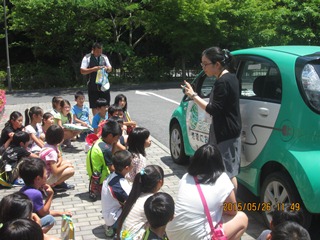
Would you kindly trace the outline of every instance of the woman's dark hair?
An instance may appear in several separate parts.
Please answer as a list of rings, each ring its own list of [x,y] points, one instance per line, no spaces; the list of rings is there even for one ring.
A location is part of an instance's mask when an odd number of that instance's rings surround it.
[[[146,128],[140,127],[135,127],[129,135],[127,140],[128,150],[133,153],[138,155],[139,153],[143,155],[144,156],[146,156],[145,149],[145,145],[144,147],[145,142],[148,138],[150,136],[150,132]]]
[[[22,117],[22,114],[21,113],[17,111],[13,111],[10,115],[9,120],[5,123],[5,127],[10,126],[12,126],[11,121],[15,121],[20,117]]]
[[[43,126],[44,124],[44,120],[48,120],[50,117],[54,117],[52,116],[54,115],[49,112],[47,112],[43,114],[42,123]]]
[[[47,130],[45,135],[45,139],[48,144],[53,145],[59,144],[64,138],[64,132],[62,128],[58,125],[51,125]]]
[[[43,240],[44,236],[41,228],[39,224],[38,224],[34,221],[30,219],[16,219],[16,220],[9,222],[5,223],[0,230],[0,232],[1,240]]]
[[[167,193],[162,192],[158,192],[153,195],[149,197],[146,201],[144,205],[144,211],[149,224],[153,228],[158,228],[162,226],[164,226],[173,218],[174,214],[174,208],[175,210],[174,202],[173,198]]]
[[[65,99],[61,100],[63,101],[60,101],[61,112],[63,111],[61,110],[65,107],[63,106],[69,105],[71,109],[71,105],[69,101]],[[68,123],[72,123],[72,119],[70,111],[67,115],[68,121]]]
[[[234,58],[229,51],[230,50],[225,49],[221,49],[218,47],[211,47],[209,48],[204,50],[202,54],[202,56],[206,56],[214,65],[217,61],[218,62],[222,65],[223,68],[228,70],[228,71],[233,73],[235,72],[234,59]]]
[[[225,170],[222,157],[219,150],[216,145],[206,144],[196,150],[195,154],[190,159],[191,162],[188,168],[188,173],[192,176],[196,176],[200,175],[201,177],[199,180],[200,183],[215,183],[219,177]]]
[[[23,180],[26,186],[32,186],[34,183],[34,181],[38,176],[43,177],[46,166],[46,163],[42,160],[39,158],[24,158],[19,166],[19,175]]]
[[[34,106],[29,109],[26,109],[25,112],[25,126],[29,125],[32,121],[33,114],[34,115],[41,115],[43,112],[42,108],[41,108],[37,106]]]
[[[164,172],[162,168],[160,166],[156,165],[148,165],[142,170],[138,173],[136,174],[132,187],[131,191],[125,204],[121,214],[119,217],[118,222],[118,226],[117,233],[118,231],[118,236],[120,236],[120,232],[124,221],[130,212],[133,206],[142,193],[153,193],[157,190],[156,188],[160,180],[163,180],[164,176]]]
[[[126,96],[123,94],[118,94],[115,98],[114,103],[115,105],[119,105],[119,102],[122,100],[124,100],[126,103],[124,107],[123,108],[122,107],[123,111],[127,111],[128,105]]]
[[[3,197],[0,203],[0,223],[6,223],[6,222],[21,218],[30,218],[31,215],[33,210],[33,204],[31,200],[24,193],[20,192],[16,192]]]

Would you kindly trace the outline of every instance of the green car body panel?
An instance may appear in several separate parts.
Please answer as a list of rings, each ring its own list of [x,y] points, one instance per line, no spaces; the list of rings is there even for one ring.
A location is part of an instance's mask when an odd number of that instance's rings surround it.
[[[318,112],[308,106],[304,97],[296,75],[297,71],[296,66],[298,58],[318,53],[316,59],[320,59],[320,47],[316,46],[280,46],[276,47],[268,47],[254,48],[235,51],[231,53],[237,58],[245,57],[247,56],[265,58],[274,63],[279,69],[282,81],[282,94],[280,110],[273,126],[268,126],[273,129],[263,148],[256,158],[249,164],[242,167],[238,177],[239,181],[255,195],[259,196],[263,180],[265,179],[267,174],[279,171],[287,173],[292,179],[307,210],[311,213],[320,213],[320,204],[318,204],[320,197],[320,116]],[[190,144],[186,129],[186,110],[189,103],[184,96],[179,107],[173,112],[170,125],[174,121],[178,121],[182,131],[185,153],[189,156],[193,155],[194,151]],[[195,79],[196,82],[200,74]]]

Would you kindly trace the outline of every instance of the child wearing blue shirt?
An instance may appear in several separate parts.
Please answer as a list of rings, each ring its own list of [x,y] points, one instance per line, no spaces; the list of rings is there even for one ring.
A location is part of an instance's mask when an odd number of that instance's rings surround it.
[[[91,129],[92,128],[91,125],[89,115],[90,108],[86,105],[84,105],[85,100],[85,96],[83,92],[81,91],[77,91],[75,95],[75,98],[76,104],[73,106],[71,111],[73,115],[73,122],[76,124],[81,124],[81,126],[87,127]],[[92,133],[92,131],[85,131],[80,134],[80,140],[84,140],[86,136],[88,133]]]
[[[93,118],[92,123],[92,128],[94,129],[94,133],[97,134],[98,130],[99,123],[104,120],[108,119],[108,110],[109,104],[106,99],[100,98],[99,98],[96,103],[96,105],[98,112]]]

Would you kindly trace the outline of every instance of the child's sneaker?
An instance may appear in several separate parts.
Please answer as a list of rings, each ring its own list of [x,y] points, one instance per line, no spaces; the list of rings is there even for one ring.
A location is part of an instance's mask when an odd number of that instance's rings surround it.
[[[115,230],[111,227],[106,227],[105,232],[106,237],[113,237],[115,234]]]
[[[17,178],[17,180],[16,178],[12,184],[14,186],[24,186],[25,184],[22,178]]]

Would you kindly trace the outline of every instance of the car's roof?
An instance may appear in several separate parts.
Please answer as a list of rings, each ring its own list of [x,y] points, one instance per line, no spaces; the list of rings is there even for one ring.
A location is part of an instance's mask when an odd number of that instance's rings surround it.
[[[265,56],[275,54],[275,53],[289,55],[293,55],[298,56],[296,57],[310,55],[315,53],[320,56],[320,46],[310,46],[296,45],[292,45],[290,46],[273,46],[263,47],[251,48],[233,51],[232,54],[235,55],[241,55],[245,54],[260,55]]]

